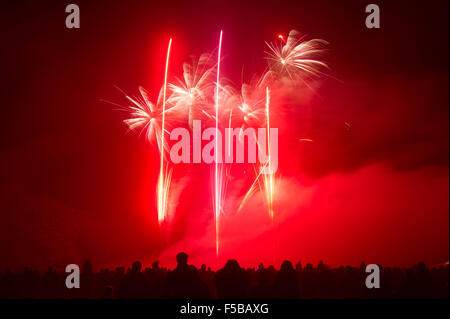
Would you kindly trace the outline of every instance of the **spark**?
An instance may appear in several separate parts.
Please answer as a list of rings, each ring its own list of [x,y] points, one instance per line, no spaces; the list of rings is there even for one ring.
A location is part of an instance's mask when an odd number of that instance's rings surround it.
[[[160,170],[158,182],[158,220],[160,224],[166,219],[166,215],[168,192],[170,185],[171,177],[171,171],[168,171],[168,166],[166,172],[164,170],[164,151],[160,151]],[[162,112],[161,137],[161,142],[162,148],[164,148],[165,122],[165,113],[167,89],[167,83],[168,69],[172,39],[170,38],[168,46],[166,59],[164,81],[163,91]]]

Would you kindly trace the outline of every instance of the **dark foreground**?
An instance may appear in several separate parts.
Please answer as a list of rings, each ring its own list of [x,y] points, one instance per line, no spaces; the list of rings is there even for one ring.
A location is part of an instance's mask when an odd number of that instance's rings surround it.
[[[380,288],[367,289],[365,281],[368,274],[364,263],[358,268],[347,266],[331,268],[321,262],[316,266],[309,264],[303,266],[299,262],[294,267],[291,262],[285,261],[278,270],[271,266],[265,268],[262,264],[255,268],[241,268],[236,260],[229,260],[223,268],[217,271],[213,271],[204,265],[199,269],[187,263],[187,255],[182,253],[177,256],[178,266],[172,270],[160,267],[158,262],[153,263],[151,267],[143,269],[140,262],[134,262],[130,268],[119,267],[114,270],[105,269],[95,273],[89,260],[81,267],[80,288],[67,289],[65,281],[68,274],[56,271],[50,267],[47,272],[41,274],[36,271],[26,268],[21,273],[14,273],[7,270],[0,274],[0,299],[69,298],[107,299],[116,298],[123,299],[134,298],[205,299],[209,298],[232,299],[296,299],[300,298],[311,299],[370,299],[374,298],[391,299],[432,298],[448,298],[449,290],[449,264],[430,268],[421,263],[409,268],[389,268],[380,266]]]

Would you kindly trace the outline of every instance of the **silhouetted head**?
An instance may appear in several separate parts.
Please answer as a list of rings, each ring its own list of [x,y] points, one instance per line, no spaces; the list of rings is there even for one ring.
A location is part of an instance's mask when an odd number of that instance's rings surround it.
[[[132,265],[132,270],[131,268],[132,273],[140,273],[142,265],[141,262],[137,261],[135,261]]]
[[[284,260],[282,264],[280,270],[283,271],[292,271],[294,270],[293,266],[291,262],[287,260]]]
[[[261,285],[265,284],[269,282],[269,275],[266,270],[262,269],[263,270],[259,270],[257,274],[257,280],[260,285]]]
[[[363,260],[360,264],[360,269],[361,271],[365,271],[366,267],[366,265],[364,261]]]
[[[177,253],[176,259],[179,266],[185,266],[187,265],[188,255],[186,253],[182,252],[181,251],[178,255]]]
[[[417,267],[418,269],[419,274],[423,274],[427,273],[428,270],[424,262],[419,262]]]
[[[117,273],[121,275],[123,275],[125,271],[125,269],[122,265],[121,267],[117,267],[116,270]]]
[[[86,260],[83,265],[82,269],[82,273],[84,274],[88,274],[88,275],[93,273],[92,264],[90,261],[91,260]]]
[[[324,264],[322,260],[320,260],[318,266],[316,267],[320,270],[322,270],[324,268]]]
[[[231,270],[239,270],[240,268],[239,264],[236,260],[232,259],[230,260],[228,260],[224,268],[224,269]]]
[[[159,261],[158,260],[154,262],[152,264],[152,269],[159,269]]]

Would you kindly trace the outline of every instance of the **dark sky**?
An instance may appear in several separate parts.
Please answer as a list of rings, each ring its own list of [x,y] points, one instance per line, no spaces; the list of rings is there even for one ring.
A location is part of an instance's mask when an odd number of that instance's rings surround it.
[[[91,258],[96,266],[112,266],[140,259],[146,262],[158,257],[170,265],[175,252],[182,249],[191,254],[194,263],[220,264],[225,258],[236,257],[245,265],[255,264],[261,259],[278,265],[285,258],[316,262],[321,259],[332,264],[356,264],[363,259],[378,263],[408,265],[422,260],[431,264],[448,261],[449,240],[449,189],[448,1],[376,1],[381,10],[381,30],[365,28],[365,7],[370,1],[121,1],[75,1],[81,8],[81,29],[65,29],[65,1],[18,1],[2,3],[0,26],[2,37],[1,61],[0,190],[0,267],[45,266],[49,264],[61,266]],[[223,255],[218,260],[213,256],[209,194],[199,196],[199,188],[210,189],[201,178],[209,174],[198,167],[180,168],[174,175],[180,194],[174,209],[176,215],[169,231],[158,230],[154,201],[154,191],[158,168],[158,153],[137,134],[127,134],[122,121],[126,115],[101,99],[125,104],[124,96],[115,89],[114,85],[134,95],[141,84],[153,93],[160,89],[166,45],[170,35],[174,40],[169,76],[181,75],[182,63],[199,54],[216,49],[218,33],[223,28],[224,32],[222,72],[235,83],[239,84],[264,71],[264,41],[274,41],[277,34],[296,29],[310,37],[326,39],[330,43],[327,59],[334,79],[326,77],[319,89],[319,96],[307,92],[292,115],[280,114],[278,125],[290,127],[282,132],[288,136],[297,136],[306,122],[302,106],[311,111],[307,119],[308,133],[317,143],[300,147],[289,137],[280,142],[279,218],[273,229],[261,215],[262,208],[256,198],[239,217],[234,213],[224,219]],[[269,254],[266,249],[268,242],[277,243]],[[351,130],[345,129],[344,122],[351,123]]]

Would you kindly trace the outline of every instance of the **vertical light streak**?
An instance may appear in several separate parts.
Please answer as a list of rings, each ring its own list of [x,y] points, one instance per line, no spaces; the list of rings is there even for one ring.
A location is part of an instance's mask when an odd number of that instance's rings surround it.
[[[164,146],[165,124],[165,113],[167,90],[167,85],[168,69],[172,39],[170,37],[169,41],[166,58],[165,69],[164,81],[163,94],[162,117],[161,134],[161,147],[160,166],[160,170],[158,184],[158,220],[160,224],[165,220],[166,211],[167,205],[166,205],[168,189],[169,189],[170,177],[166,178],[164,171]]]
[[[219,87],[220,87],[219,83],[220,69],[221,49],[223,32],[221,29],[220,34],[218,52],[217,68],[216,89],[215,109],[216,113],[215,120],[216,118],[216,127],[215,150],[215,210],[215,215],[216,237],[216,256],[219,252],[219,223],[220,209],[221,209],[219,183],[220,183],[218,173],[219,168],[218,165],[218,130],[219,108]]]
[[[228,139],[229,143],[228,144],[228,154],[230,157],[231,153],[231,144],[232,146],[231,140],[232,132],[231,128],[231,124],[233,108],[230,109],[229,119],[228,128],[229,128]]]
[[[271,152],[270,137],[270,92],[268,87],[266,87],[266,110],[267,132],[267,137],[268,159],[268,165],[269,173],[265,175],[266,192],[270,218],[273,220],[274,215],[273,206],[273,198],[274,186],[273,175],[271,167],[271,157],[270,150]]]

